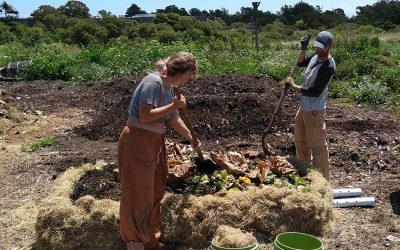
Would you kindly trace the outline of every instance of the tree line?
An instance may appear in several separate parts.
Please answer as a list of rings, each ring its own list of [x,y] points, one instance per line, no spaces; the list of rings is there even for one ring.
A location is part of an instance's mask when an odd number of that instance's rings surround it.
[[[251,35],[250,24],[254,24],[257,19],[257,27],[261,30],[261,39],[280,39],[289,37],[298,31],[329,29],[343,25],[369,26],[367,30],[375,29],[386,30],[392,30],[398,28],[400,24],[400,0],[381,0],[372,5],[361,6],[357,7],[357,14],[352,17],[347,17],[342,9],[325,10],[301,1],[292,6],[284,5],[278,13],[265,12],[248,7],[242,7],[240,11],[230,14],[226,8],[206,11],[193,8],[187,11],[174,5],[170,5],[163,9],[157,9],[154,23],[142,24],[128,18],[140,14],[147,14],[138,5],[132,4],[126,11],[125,18],[118,17],[105,10],[101,10],[95,18],[90,15],[90,11],[84,2],[71,0],[56,8],[49,5],[41,5],[31,13],[31,18],[38,22],[31,28],[14,21],[19,12],[5,1],[0,6],[0,12],[6,13],[2,19],[0,13],[0,44],[15,41],[21,41],[27,45],[39,43],[63,42],[64,43],[86,45],[93,43],[106,43],[121,37],[132,40],[143,39],[154,39],[165,44],[176,41],[196,41],[208,43],[216,40],[231,43],[242,40]],[[197,20],[194,16],[205,16],[209,21],[205,22]]]
[[[248,23],[254,22],[254,16],[258,18],[259,25],[263,26],[276,20],[279,20],[287,25],[302,25],[306,28],[317,29],[321,27],[330,28],[345,22],[354,22],[361,25],[371,25],[379,27],[385,30],[391,29],[396,25],[400,25],[400,0],[381,0],[371,5],[361,6],[357,7],[356,15],[351,17],[347,17],[343,9],[339,8],[323,11],[320,6],[313,6],[305,2],[300,1],[292,6],[288,5],[284,5],[278,13],[272,13],[268,11],[255,10],[250,7],[243,7],[236,13],[230,14],[228,10],[223,8],[209,11],[192,8],[188,11],[175,5],[170,5],[162,9],[157,9],[155,13],[175,13],[184,16],[203,16],[209,19],[214,20],[220,17],[228,26],[235,22]],[[56,8],[49,5],[41,5],[31,13],[31,17],[40,19],[49,14],[62,14],[70,17],[89,18],[91,17],[89,8],[83,2],[70,0],[66,4]],[[125,17],[131,17],[140,14],[148,14],[136,4],[132,4],[126,11]],[[13,7],[4,1],[0,6],[0,12],[5,12],[6,17],[8,14],[18,15],[18,11]],[[111,15],[113,14],[105,10],[98,11],[101,16],[105,14]]]

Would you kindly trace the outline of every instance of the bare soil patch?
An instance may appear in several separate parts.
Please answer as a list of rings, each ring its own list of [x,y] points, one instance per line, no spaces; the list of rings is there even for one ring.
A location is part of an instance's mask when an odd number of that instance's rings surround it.
[[[67,168],[102,159],[113,165],[116,160],[116,142],[127,117],[127,108],[133,89],[140,82],[140,77],[121,77],[80,86],[69,86],[65,83],[49,81],[19,82],[0,82],[0,144],[1,163],[0,170],[1,219],[0,234],[5,236],[0,244],[1,249],[23,248],[28,249],[34,246],[34,214],[41,201],[48,193],[54,179]],[[337,187],[353,186],[362,188],[366,196],[374,196],[378,202],[375,208],[358,208],[338,209],[338,216],[331,234],[324,235],[323,240],[328,249],[399,249],[400,245],[384,239],[389,235],[400,237],[399,199],[400,185],[400,121],[385,112],[348,105],[343,105],[329,99],[327,114],[327,124],[331,161],[332,186]],[[250,149],[261,151],[261,135],[268,123],[279,97],[281,86],[269,79],[260,76],[229,74],[225,75],[202,77],[191,83],[183,92],[188,101],[188,111],[196,131],[205,149],[237,150]],[[294,117],[299,103],[299,97],[290,93],[285,100],[268,140],[279,155],[294,155],[293,132]],[[57,143],[47,148],[28,153],[21,152],[21,147],[42,139],[55,136]],[[177,142],[183,140],[169,129],[167,136]],[[274,239],[266,239],[267,243]]]

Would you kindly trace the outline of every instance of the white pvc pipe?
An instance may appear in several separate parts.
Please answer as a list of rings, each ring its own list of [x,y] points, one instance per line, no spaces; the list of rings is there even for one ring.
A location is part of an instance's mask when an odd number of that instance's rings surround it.
[[[362,206],[375,206],[375,198],[373,197],[358,197],[356,198],[347,198],[337,199],[333,199],[333,205],[336,207],[343,207]]]
[[[342,188],[340,189],[334,189],[332,190],[334,199],[335,198],[342,197],[358,197],[363,195],[363,192],[361,188]]]

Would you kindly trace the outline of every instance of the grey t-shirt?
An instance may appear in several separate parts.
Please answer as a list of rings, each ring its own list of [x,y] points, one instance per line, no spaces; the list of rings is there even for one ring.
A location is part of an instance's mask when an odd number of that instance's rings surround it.
[[[129,106],[128,112],[131,117],[139,118],[139,105],[144,104],[148,104],[154,106],[155,108],[164,106],[169,104],[173,102],[174,94],[171,87],[168,89],[164,87],[164,85],[160,76],[152,73],[145,76],[136,88],[132,96]],[[165,120],[169,120],[178,115],[177,110],[171,112],[166,116],[156,121],[150,123],[164,123]]]
[[[307,112],[321,110],[326,110],[326,93],[327,93],[329,84],[332,78],[336,68],[335,62],[331,57],[324,61],[320,62],[317,55],[313,54],[305,59],[302,63],[298,64],[300,66],[307,67],[304,74],[304,81],[301,92],[302,93],[300,105],[300,110]]]

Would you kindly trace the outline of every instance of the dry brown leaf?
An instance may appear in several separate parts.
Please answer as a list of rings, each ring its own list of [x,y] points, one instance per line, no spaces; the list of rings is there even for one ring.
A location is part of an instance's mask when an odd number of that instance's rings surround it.
[[[296,171],[292,164],[289,163],[285,157],[279,156],[272,156],[268,159],[270,159],[271,165],[270,170],[275,174],[279,175],[279,176],[294,172],[296,172]]]
[[[243,164],[242,166],[237,166],[229,162],[229,157],[225,154],[218,154],[214,152],[210,152],[210,156],[213,161],[221,168],[225,170],[230,174],[235,175],[245,175],[247,168],[243,168]]]
[[[196,168],[193,165],[189,164],[180,164],[182,165],[177,165],[172,168],[169,168],[168,173],[168,181],[171,182],[175,182],[184,181],[185,178],[189,177],[190,173]]]

